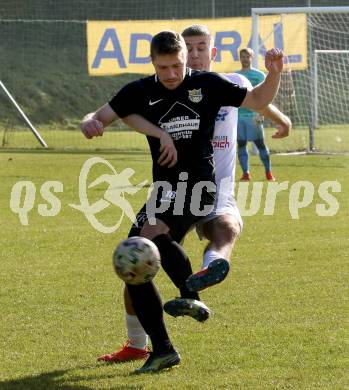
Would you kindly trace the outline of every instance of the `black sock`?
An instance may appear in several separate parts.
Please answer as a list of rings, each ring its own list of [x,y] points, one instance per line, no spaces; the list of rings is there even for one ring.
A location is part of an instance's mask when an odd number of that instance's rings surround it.
[[[174,351],[174,349],[169,338],[163,319],[163,309],[161,299],[152,281],[139,285],[132,285],[126,284],[132,303],[133,307],[138,318],[145,331],[150,337],[152,344],[154,353],[159,354]]]
[[[161,263],[163,268],[175,285],[180,291],[181,298],[190,298],[199,300],[199,296],[197,292],[192,292],[188,290],[185,284],[186,279],[193,273],[190,261],[189,260],[182,247],[167,234],[162,234],[157,236],[152,240],[157,246],[159,250],[161,258]]]

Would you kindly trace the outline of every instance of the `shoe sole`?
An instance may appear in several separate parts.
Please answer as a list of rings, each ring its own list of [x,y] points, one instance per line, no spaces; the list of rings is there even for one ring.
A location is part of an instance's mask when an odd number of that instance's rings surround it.
[[[187,301],[183,299],[176,299],[165,303],[164,307],[164,311],[168,314],[174,317],[183,316],[188,316],[193,318],[199,322],[204,322],[209,318],[210,312],[208,308],[197,306],[193,303]]]
[[[160,371],[166,369],[168,369],[174,366],[179,365],[181,359],[179,354],[177,354],[169,358],[163,362],[161,362],[159,366],[156,368],[144,368],[142,367],[134,371],[135,374],[150,373],[152,373]]]
[[[229,262],[223,259],[218,259],[213,261],[209,264],[207,273],[200,275],[193,275],[188,278],[186,282],[186,286],[190,291],[195,292],[205,289],[221,282],[225,279],[229,271],[230,265],[229,267]]]

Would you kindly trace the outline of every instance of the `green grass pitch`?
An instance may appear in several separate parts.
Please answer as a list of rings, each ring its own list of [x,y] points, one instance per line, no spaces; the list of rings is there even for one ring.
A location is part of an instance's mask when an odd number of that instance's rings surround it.
[[[279,182],[289,181],[289,189],[278,194],[274,215],[264,215],[264,200],[256,215],[244,218],[244,230],[233,254],[231,271],[225,282],[203,292],[201,297],[214,313],[206,323],[197,323],[189,318],[165,318],[172,341],[181,354],[182,362],[179,367],[159,374],[134,376],[132,372],[141,365],[141,361],[116,365],[96,363],[96,356],[119,348],[126,338],[122,294],[123,283],[114,275],[110,256],[117,243],[126,236],[131,223],[127,218],[115,233],[103,234],[93,228],[83,214],[68,205],[79,203],[78,186],[80,168],[92,154],[46,153],[22,153],[8,151],[0,153],[0,245],[1,261],[0,284],[1,318],[0,325],[0,389],[46,390],[129,389],[321,389],[336,390],[348,388],[348,284],[349,160],[343,156],[272,156],[273,172]],[[150,157],[145,153],[110,153],[97,155],[108,160],[118,172],[127,167],[134,169],[133,185],[150,178]],[[28,213],[28,226],[21,225],[18,214],[10,210],[11,191],[18,181],[31,181],[36,189],[34,206]],[[299,210],[299,219],[292,219],[289,211],[291,186],[300,181],[310,181],[314,187],[314,198],[310,205]],[[315,204],[326,203],[318,194],[319,185],[325,181],[339,181],[342,192],[332,193],[340,208],[334,217],[319,217]],[[62,182],[64,191],[55,193],[61,205],[60,212],[54,216],[43,216],[38,213],[39,204],[48,204],[40,192],[42,185],[49,180]],[[204,244],[192,232],[184,244],[196,271],[199,267]],[[161,269],[155,280],[164,301],[178,295],[177,291]],[[111,206],[98,216],[105,225],[112,225],[120,215],[117,207]],[[264,177],[258,157],[251,157],[253,180],[263,181]],[[142,205],[148,188],[128,197],[135,211]],[[100,199],[107,187],[102,184],[90,190],[91,202]],[[98,166],[91,176],[109,173],[106,167]],[[263,196],[268,185],[264,182]]]

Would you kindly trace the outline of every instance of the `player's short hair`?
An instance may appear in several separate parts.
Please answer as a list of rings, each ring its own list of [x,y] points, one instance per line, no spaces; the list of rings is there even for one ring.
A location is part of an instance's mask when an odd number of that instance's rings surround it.
[[[182,35],[183,37],[202,36],[206,36],[211,37],[211,33],[207,26],[198,24],[194,24],[189,26],[182,31]]]
[[[170,30],[164,30],[154,36],[151,42],[150,49],[150,55],[153,60],[157,55],[176,54],[183,50],[186,51],[186,45],[184,40],[182,36],[178,33],[174,31]]]
[[[239,52],[239,55],[243,54],[241,53],[246,53],[252,57],[253,57],[254,52],[253,51],[251,48],[245,47],[246,48],[242,48]]]

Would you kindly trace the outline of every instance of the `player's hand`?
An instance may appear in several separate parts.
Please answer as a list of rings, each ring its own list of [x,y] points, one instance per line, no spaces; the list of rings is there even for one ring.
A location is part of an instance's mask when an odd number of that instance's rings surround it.
[[[103,134],[104,128],[103,123],[95,119],[89,119],[82,121],[82,122],[80,127],[84,135],[87,139],[91,139],[94,137],[102,136]]]
[[[283,54],[282,50],[278,49],[271,49],[266,52],[265,61],[265,66],[268,71],[272,73],[281,73],[281,72],[283,68]]]
[[[276,127],[277,131],[272,135],[272,138],[276,139],[288,137],[290,131],[292,128],[292,123],[289,117],[285,115],[284,116],[284,123],[282,124],[278,124]]]
[[[172,138],[168,133],[164,131],[160,139],[160,145],[161,145],[159,150],[161,154],[158,160],[158,164],[162,166],[166,166],[169,168],[173,167],[177,162],[177,151],[174,145]]]

